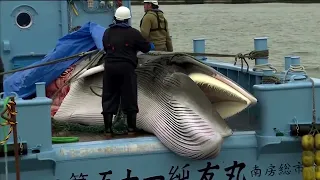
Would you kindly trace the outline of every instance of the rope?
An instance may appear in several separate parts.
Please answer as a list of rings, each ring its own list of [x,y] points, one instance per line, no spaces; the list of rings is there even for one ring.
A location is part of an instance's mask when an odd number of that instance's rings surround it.
[[[290,68],[286,71],[284,76],[283,83],[285,83],[286,79],[287,76],[289,72],[299,72],[297,73],[301,72],[299,73],[305,73],[306,75],[306,71],[304,66],[300,65],[290,65]]]
[[[65,143],[70,143],[77,142],[79,141],[79,137],[52,137],[52,143],[56,144]]]
[[[310,134],[316,135],[314,134],[319,133],[318,129],[314,126],[316,126],[316,112],[315,97],[315,84],[313,79],[311,78],[308,79],[311,81],[312,85],[312,127],[309,133]]]
[[[236,58],[234,57],[241,58],[255,59],[258,58],[268,58],[269,54],[269,52],[268,50],[265,50],[261,51],[252,51],[248,53],[242,54],[243,53],[233,54],[228,54],[210,53],[205,53],[187,52],[170,52],[165,54],[181,53],[190,55],[195,56],[200,56],[217,57],[231,57]]]
[[[16,72],[22,71],[35,68],[44,66],[48,65],[55,64],[62,62],[68,61],[78,57],[81,57],[98,52],[98,50],[93,50],[91,51],[78,53],[78,54],[62,58],[61,58],[44,63],[32,66],[30,66],[9,71],[0,73],[0,77],[2,75],[15,73]]]
[[[7,153],[7,143],[5,140],[4,146],[5,162],[5,176],[6,178],[4,179],[9,180],[8,177],[8,161],[7,156],[8,158]],[[3,107],[3,111],[5,110],[7,105],[9,101],[9,97],[7,97],[4,101]],[[3,129],[3,137],[6,137],[7,133],[7,131],[6,127],[1,128]],[[1,118],[3,122],[0,123],[6,123],[6,121],[5,120]]]
[[[254,60],[258,58],[268,58],[269,54],[269,51],[268,50],[264,50],[262,51],[252,51],[248,53],[244,54],[239,53],[235,56],[235,60],[234,65],[236,65],[237,61],[240,60],[241,62],[241,72],[243,69],[243,63],[245,63],[247,67],[247,73],[249,70],[249,65],[246,59],[246,58],[250,60]]]
[[[6,103],[6,107],[4,110],[1,114],[1,116],[5,121],[5,122],[0,124],[0,126],[5,126],[10,125],[9,131],[7,135],[4,139],[5,140],[0,141],[1,146],[2,145],[6,144],[7,140],[9,139],[11,134],[13,133],[14,139],[14,148],[15,160],[16,176],[16,180],[20,180],[20,165],[19,161],[18,152],[19,147],[17,145],[17,133],[16,124],[17,124],[16,120],[16,116],[17,112],[15,110],[16,102],[15,104],[14,97],[9,97],[9,100],[7,104]],[[4,115],[7,114],[7,117]]]
[[[8,125],[10,126],[9,131],[6,135],[4,139],[0,141],[0,145],[2,145],[6,144],[6,143],[10,137],[11,133],[12,135],[13,130],[13,126],[17,124],[17,122],[12,121],[11,117],[14,115],[18,114],[12,110],[12,106],[16,105],[16,103],[12,101],[8,101],[7,105],[6,103],[6,107],[5,109],[2,113],[2,116],[1,116],[5,121],[4,123],[0,123],[0,126],[8,126]],[[6,117],[4,115],[6,112],[8,117]]]
[[[278,72],[278,71],[275,67],[268,63],[267,64],[255,65],[253,69],[253,71],[259,71],[260,70],[261,71],[266,70],[270,70],[270,69],[274,71],[274,72]]]
[[[277,84],[281,84],[281,82],[280,78],[279,78],[275,76],[263,76],[261,81],[262,81],[263,84],[275,84],[273,83]]]
[[[16,106],[15,97],[13,96],[11,96],[6,108],[7,110],[8,117],[5,117],[4,114],[5,112],[2,113],[1,116],[3,118],[9,122],[13,130],[14,152],[15,163],[16,175],[16,180],[20,180],[21,175],[20,166],[19,149],[18,141],[17,128],[16,123],[17,125],[16,118],[17,113],[16,110]]]
[[[100,86],[91,86],[89,87],[92,93],[99,97],[102,97],[102,94],[98,94],[98,93],[94,91],[93,87],[94,87],[98,88],[102,90],[104,88]]]
[[[264,50],[260,51],[252,51],[248,53],[242,54],[243,53],[233,54],[228,54],[208,53],[204,53],[184,52],[171,52],[163,54],[158,54],[153,52],[145,53],[148,55],[169,55],[182,54],[192,56],[199,56],[218,57],[231,57],[235,58],[234,65],[236,65],[239,59],[240,62],[241,60],[241,71],[243,71],[243,67],[244,63],[246,64],[247,68],[247,73],[249,70],[249,65],[247,61],[247,59],[254,60],[258,58],[268,58],[269,56],[269,50]],[[266,68],[274,70],[277,70],[270,64],[264,64],[260,65],[256,65],[254,69],[252,70],[258,70],[262,68]]]
[[[315,99],[315,84],[313,79],[311,78],[309,78],[312,84],[312,109],[313,107],[312,112],[312,116],[313,120],[312,123],[315,124],[316,122],[316,114]]]

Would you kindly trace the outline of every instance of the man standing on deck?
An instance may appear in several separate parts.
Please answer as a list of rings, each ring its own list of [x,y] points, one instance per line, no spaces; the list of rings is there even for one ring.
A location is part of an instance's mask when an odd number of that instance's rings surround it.
[[[156,0],[144,0],[144,9],[145,13],[143,17],[140,22],[140,29],[142,36],[151,42],[155,45],[155,50],[158,51],[167,51],[172,52],[173,50],[172,41],[170,36],[168,27],[168,23],[164,16],[164,14],[160,9],[159,11],[158,1]]]
[[[128,22],[131,17],[131,12],[127,7],[121,6],[116,11],[114,17],[114,21],[104,33],[103,40],[103,44],[106,55],[104,56],[105,68],[103,78],[102,106],[103,110],[102,114],[104,118],[105,130],[107,134],[112,133],[112,122],[113,116],[117,113],[121,100],[121,107],[123,111],[127,116],[128,133],[137,131],[136,124],[136,116],[138,112],[137,91],[137,78],[135,72],[138,63],[137,54],[138,51],[145,53],[149,52],[154,46],[143,38],[140,32],[129,25]]]

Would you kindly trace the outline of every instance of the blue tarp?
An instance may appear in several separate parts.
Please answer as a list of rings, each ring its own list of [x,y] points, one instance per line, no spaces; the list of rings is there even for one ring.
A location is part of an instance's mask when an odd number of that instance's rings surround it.
[[[103,34],[106,28],[91,22],[89,22],[84,25],[79,30],[69,34],[59,39],[57,44],[55,48],[41,60],[30,65],[31,66],[47,62],[61,58],[74,55],[79,53],[84,52],[95,49],[103,49],[102,40]],[[34,94],[36,90],[35,83],[40,82],[45,82],[47,86],[56,79],[69,67],[81,58],[76,58],[72,60],[40,67],[18,72],[15,73],[7,77],[4,81],[4,92],[7,94],[12,92],[16,92],[20,97],[25,98],[30,96]]]

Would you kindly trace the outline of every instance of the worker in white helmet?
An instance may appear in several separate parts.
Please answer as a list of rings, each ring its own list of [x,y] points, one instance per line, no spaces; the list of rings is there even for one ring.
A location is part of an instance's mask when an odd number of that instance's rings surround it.
[[[159,9],[159,5],[157,0],[144,0],[144,7],[145,13],[143,17],[140,22],[140,29],[142,36],[151,42],[155,45],[155,50],[160,51],[167,51],[172,52],[173,50],[172,42],[169,31],[168,24],[163,12]]]
[[[112,136],[112,121],[113,115],[116,115],[121,101],[121,108],[127,117],[128,132],[137,132],[136,123],[136,114],[138,113],[137,88],[137,78],[135,72],[138,63],[137,54],[138,51],[145,53],[149,52],[153,48],[147,40],[143,37],[139,31],[131,27],[128,23],[131,16],[131,12],[127,7],[121,6],[116,11],[114,17],[114,21],[104,33],[103,40],[103,44],[106,55],[104,56],[105,68],[103,79],[102,108],[103,109],[102,113],[104,117],[105,131]]]

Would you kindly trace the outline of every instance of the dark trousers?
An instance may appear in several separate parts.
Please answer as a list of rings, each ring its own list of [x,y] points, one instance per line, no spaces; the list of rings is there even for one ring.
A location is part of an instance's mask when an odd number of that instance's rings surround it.
[[[103,79],[103,83],[102,104],[103,110],[102,114],[116,114],[120,103],[121,98],[121,106],[124,113],[128,115],[131,114],[135,114],[139,112],[138,108],[137,95],[137,79],[135,71],[135,67],[130,63],[126,62],[106,62],[105,67]]]

